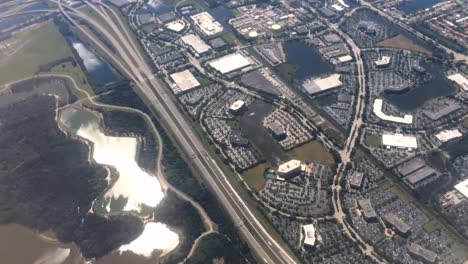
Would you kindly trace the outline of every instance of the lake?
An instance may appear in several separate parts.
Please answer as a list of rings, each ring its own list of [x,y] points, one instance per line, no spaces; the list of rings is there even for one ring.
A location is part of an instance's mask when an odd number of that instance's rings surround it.
[[[144,209],[150,207],[154,209],[161,201],[165,196],[157,178],[139,167],[136,160],[139,149],[139,143],[137,138],[131,137],[121,137],[109,136],[104,133],[102,129],[100,120],[96,114],[88,110],[75,108],[65,108],[60,113],[60,120],[65,127],[72,133],[93,143],[93,150],[92,157],[96,163],[113,167],[118,173],[118,178],[112,181],[112,186],[104,193],[103,198],[99,199],[102,204],[101,209],[105,213],[110,213],[133,212],[146,217]],[[178,234],[170,230],[166,225],[161,223],[147,222],[143,232],[138,238],[129,244],[121,247],[120,252],[130,251],[137,255],[150,258],[155,251],[161,254],[165,254],[176,248],[179,243],[179,238]]]
[[[438,3],[442,1],[440,0],[408,0],[397,7],[398,10],[402,11],[407,14],[410,14],[426,8],[429,8]]]
[[[95,85],[102,86],[113,82],[120,81],[121,77],[105,60],[96,53],[82,43],[77,41],[76,39],[71,39],[72,46],[76,51],[82,60],[87,73],[89,77],[91,83]]]
[[[306,79],[312,76],[317,76],[326,74],[331,73],[331,65],[324,61],[317,50],[301,40],[293,40],[283,43],[283,48],[286,55],[288,64],[297,65],[298,67],[297,71],[295,71],[293,75],[294,81],[301,83]]]
[[[428,62],[421,64],[427,71],[432,77],[431,81],[428,83],[420,85],[410,89],[408,92],[400,94],[390,94],[384,93],[384,98],[392,104],[396,106],[401,110],[407,111],[414,110],[422,106],[426,102],[431,99],[439,97],[453,94],[456,90],[452,83],[444,76],[444,70],[441,64]]]

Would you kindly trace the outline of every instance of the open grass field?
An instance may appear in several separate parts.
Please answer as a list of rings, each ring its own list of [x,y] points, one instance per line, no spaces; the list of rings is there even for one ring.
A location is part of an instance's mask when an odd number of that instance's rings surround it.
[[[423,228],[426,232],[431,233],[436,230],[440,228],[438,221],[434,219],[432,219],[423,225]]]
[[[377,43],[376,46],[381,47],[395,48],[408,50],[421,52],[429,55],[433,54],[431,52],[423,47],[416,44],[412,41],[404,36],[400,34],[393,37],[389,38]]]
[[[289,156],[292,158],[298,159],[304,161],[316,163],[330,166],[334,166],[334,161],[333,157],[323,145],[317,140],[312,141],[307,143],[288,152]]]
[[[378,182],[377,183],[380,187],[386,189],[390,191],[400,198],[402,201],[406,202],[410,202],[413,200],[411,196],[397,184],[391,180],[387,178]]]
[[[266,184],[266,180],[264,176],[264,171],[268,168],[272,167],[270,163],[266,162],[258,165],[242,173],[242,177],[247,183],[250,187],[257,191],[259,191],[264,188],[265,184]]]
[[[292,82],[294,78],[294,74],[299,70],[299,66],[294,64],[284,63],[274,67],[277,70],[281,77],[285,79],[286,81],[291,83]]]
[[[36,28],[36,27],[17,34],[14,38],[20,41],[18,43],[26,43],[23,47],[14,54],[5,60],[1,61],[0,66],[0,84],[6,83],[33,75],[38,70],[38,66],[46,64],[56,60],[72,56],[72,53],[66,41],[55,26],[53,22],[46,22],[46,23]]]
[[[382,146],[382,141],[380,136],[373,134],[365,134],[364,139],[365,146],[366,145],[370,147],[377,147]]]
[[[78,65],[74,66],[73,66],[71,62],[67,62],[59,65],[53,68],[52,67],[51,73],[54,73],[67,75],[73,78],[77,84],[78,85],[84,90],[88,92],[92,95],[94,95],[94,91],[89,83],[85,73],[83,71]],[[84,95],[76,91],[75,95],[80,98],[84,97]]]

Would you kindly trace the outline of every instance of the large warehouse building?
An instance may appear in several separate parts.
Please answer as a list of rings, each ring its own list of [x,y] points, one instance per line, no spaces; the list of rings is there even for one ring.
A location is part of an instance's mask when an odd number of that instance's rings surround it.
[[[242,69],[252,64],[252,61],[241,53],[234,53],[219,58],[212,61],[208,63],[209,65],[218,71],[222,74],[226,74],[234,71]]]
[[[209,13],[205,11],[191,16],[190,18],[191,18],[195,25],[203,34],[207,36],[211,36],[221,32],[223,31],[223,28],[221,24],[212,17]]]
[[[185,70],[180,72],[174,73],[170,75],[171,79],[174,81],[175,85],[173,88],[174,93],[176,94],[184,92],[190,90],[199,86],[200,84],[198,81],[189,70]]]
[[[334,89],[342,86],[342,82],[340,80],[340,75],[338,74],[333,74],[327,77],[311,79],[306,80],[303,84],[303,88],[311,95],[316,94]]]
[[[405,148],[412,150],[412,149],[416,149],[418,146],[416,137],[412,136],[408,136],[400,134],[386,134],[382,135],[382,141],[384,145],[388,147]]]
[[[181,39],[184,43],[192,48],[198,55],[202,55],[210,51],[211,47],[204,42],[201,38],[194,34],[187,34],[189,35],[182,36]]]

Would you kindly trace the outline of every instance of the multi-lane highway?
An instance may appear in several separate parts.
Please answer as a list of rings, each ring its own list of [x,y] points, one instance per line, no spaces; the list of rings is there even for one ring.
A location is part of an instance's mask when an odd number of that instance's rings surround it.
[[[112,63],[136,84],[137,91],[152,110],[156,113],[172,136],[176,139],[181,149],[192,159],[191,163],[205,180],[207,184],[217,197],[256,255],[266,263],[295,263],[294,257],[289,255],[270,235],[254,215],[233,187],[223,172],[210,156],[202,142],[194,132],[192,128],[176,104],[172,95],[160,81],[154,77],[139,47],[134,41],[124,23],[112,12],[110,8],[101,3],[103,9],[93,3],[84,1],[87,5],[91,6],[107,25],[101,25],[93,18],[87,16],[78,10],[64,6],[60,0],[58,2],[60,10],[70,23],[83,33],[88,39],[99,47],[100,51],[105,53],[106,57],[110,59]],[[76,22],[76,18],[85,21],[101,34],[116,50],[118,54],[113,54],[84,26]]]

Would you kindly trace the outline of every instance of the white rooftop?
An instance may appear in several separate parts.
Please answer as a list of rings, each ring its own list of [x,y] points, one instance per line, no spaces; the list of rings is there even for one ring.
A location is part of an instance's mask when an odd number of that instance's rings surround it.
[[[316,245],[315,244],[316,237],[315,234],[315,228],[313,224],[307,224],[309,225],[304,225],[302,226],[304,233],[304,244],[312,246]]]
[[[170,22],[166,24],[165,23],[165,27],[173,31],[178,32],[182,31],[185,27],[185,22],[181,20],[176,20],[171,22]]]
[[[373,111],[376,116],[381,119],[387,121],[398,123],[408,124],[412,124],[413,120],[413,116],[411,115],[404,115],[404,117],[400,117],[388,115],[382,112],[383,103],[383,99],[376,99],[374,102],[373,107]]]
[[[253,63],[246,57],[243,54],[239,53],[233,53],[209,62],[209,65],[217,70],[221,73],[223,74],[231,72],[236,70],[241,69]]]
[[[333,4],[332,7],[333,8],[338,11],[340,12],[344,10],[344,8],[337,4]]]
[[[352,60],[352,56],[348,55],[345,55],[337,58],[339,62],[348,62]]]
[[[212,48],[204,42],[200,37],[194,34],[189,34],[182,37],[181,38],[182,41],[187,45],[191,46],[198,54],[202,54],[209,51]]]
[[[436,134],[437,139],[441,141],[442,142],[446,142],[452,139],[454,139],[462,136],[463,134],[457,129],[454,129],[450,130],[444,130]]]
[[[462,74],[458,73],[451,75],[447,77],[449,79],[455,82],[459,85],[465,90],[463,91],[468,91],[468,80]]]
[[[380,59],[375,61],[375,64],[378,66],[385,66],[389,64],[390,64],[391,58],[390,56],[382,56]]]
[[[219,33],[223,31],[223,28],[221,24],[212,17],[209,13],[205,11],[191,16],[192,21],[193,20],[195,25],[207,36],[211,36],[215,34]]]
[[[324,91],[341,86],[342,82],[340,80],[340,74],[331,74],[330,76],[322,78],[310,79],[306,80],[303,85],[304,89],[310,94],[312,94]]]
[[[245,104],[245,102],[241,100],[238,100],[236,101],[231,105],[229,109],[233,111],[237,111],[242,108]]]
[[[460,192],[464,197],[465,195],[465,198],[468,198],[468,179],[465,180],[461,182],[456,185],[455,184],[455,189]]]
[[[295,170],[299,168],[301,168],[301,161],[297,160],[291,160],[287,162],[280,165],[279,166],[277,171],[280,173],[287,173],[291,171]]]
[[[178,93],[186,91],[194,88],[199,86],[200,84],[198,81],[189,70],[185,70],[183,71],[171,74],[170,77],[172,78],[176,85],[177,86],[172,89],[174,89],[174,93],[178,94]]]
[[[417,147],[417,140],[415,136],[410,136],[399,134],[383,134],[382,137],[382,141],[385,146],[395,147],[402,148],[407,148],[416,149]]]

